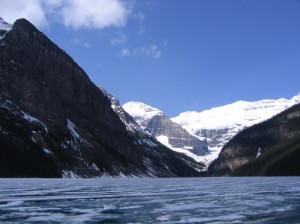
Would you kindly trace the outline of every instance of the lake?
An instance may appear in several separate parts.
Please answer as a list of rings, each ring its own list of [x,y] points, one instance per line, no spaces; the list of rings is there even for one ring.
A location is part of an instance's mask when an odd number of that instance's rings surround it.
[[[115,179],[111,178],[95,179],[0,179],[0,223],[38,223],[42,222],[53,223],[212,223],[294,223],[300,223],[300,177],[256,177],[254,178],[167,178],[163,179],[153,178],[121,178]]]

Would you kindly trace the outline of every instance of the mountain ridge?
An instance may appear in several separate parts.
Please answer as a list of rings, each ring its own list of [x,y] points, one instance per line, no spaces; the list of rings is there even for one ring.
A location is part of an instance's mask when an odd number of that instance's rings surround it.
[[[140,102],[130,102],[123,105],[123,107],[144,130],[146,130],[156,137],[156,139],[174,151],[182,153],[192,158],[198,162],[204,162],[200,159],[200,156],[206,154],[208,150],[206,142],[190,134],[179,125],[173,122],[167,117],[165,113],[156,108],[150,106]]]
[[[206,140],[208,144],[209,152],[199,156],[183,150],[177,150],[188,155],[195,160],[204,163],[208,166],[213,161],[217,158],[223,146],[240,131],[257,123],[259,123],[272,117],[295,104],[300,102],[300,95],[296,95],[290,99],[281,98],[276,100],[267,99],[251,102],[241,100],[225,105],[200,112],[192,111],[183,112],[178,116],[170,119],[174,122],[180,125],[190,134],[202,140]],[[135,118],[136,121],[145,129],[146,124],[157,114],[165,114],[162,111],[140,102],[129,102],[123,105],[124,109]],[[169,147],[174,149],[165,136],[156,136],[158,140]]]
[[[0,41],[0,142],[1,146],[0,171],[0,177],[97,177],[105,175],[116,176],[154,176],[158,177],[197,176],[201,174],[194,166],[200,166],[185,156],[175,153],[159,143],[153,147],[143,143],[139,144],[139,136],[135,136],[130,133],[118,115],[111,106],[111,102],[91,80],[81,67],[68,55],[45,35],[25,19],[18,19]]]
[[[300,96],[299,94],[289,99],[280,98],[276,100],[266,99],[252,102],[246,101],[238,101],[228,104],[199,112],[191,111],[182,113],[178,116],[170,119],[173,121],[181,125],[190,133],[200,137],[207,139],[209,149],[212,153],[206,157],[207,164],[211,163],[215,159],[216,159],[222,148],[226,143],[242,130],[255,124],[259,123],[272,117],[290,107],[300,102]]]

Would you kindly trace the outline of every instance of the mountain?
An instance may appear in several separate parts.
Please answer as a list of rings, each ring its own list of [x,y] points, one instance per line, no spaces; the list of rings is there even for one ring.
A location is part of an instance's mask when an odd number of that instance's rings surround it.
[[[149,145],[150,146],[155,146],[160,145],[156,139],[146,130],[145,130],[138,125],[133,118],[133,117],[128,114],[120,104],[119,100],[114,96],[106,91],[103,87],[99,87],[100,89],[103,93],[111,102],[111,106],[113,110],[114,110],[121,120],[124,123],[127,130],[131,135],[139,137],[140,144],[144,143]]]
[[[179,124],[191,134],[207,140],[210,153],[203,157],[207,164],[210,164],[213,160],[217,158],[223,146],[238,133],[245,128],[261,122],[270,118],[288,108],[300,102],[300,94],[288,100],[286,99],[281,99],[275,100],[267,99],[253,102],[239,101],[223,106],[214,108],[200,112],[190,111],[181,113],[180,115],[171,119],[174,122]]]
[[[0,16],[0,40],[4,37],[7,32],[12,29],[12,25],[7,23],[8,22],[5,22]]]
[[[174,152],[157,142],[147,142],[143,136],[136,135],[125,126],[121,118],[112,108],[111,102],[97,86],[93,84],[87,75],[74,60],[25,19],[18,19],[11,28],[4,30],[2,25],[0,47],[0,177],[96,177],[105,175],[114,176],[159,176],[163,177],[178,176],[199,176],[199,165],[189,158],[181,154]]]
[[[173,150],[184,154],[194,159],[195,161],[202,162],[201,156],[205,155],[208,151],[206,142],[190,134],[184,129],[179,125],[173,122],[161,111],[155,108],[140,102],[129,102],[123,105],[124,110],[128,112],[134,119],[136,123],[146,131],[150,132],[159,141]]]
[[[188,151],[184,149],[183,148],[184,153],[177,148],[173,148],[169,146],[171,145],[166,145],[165,142],[159,141],[162,139],[156,138],[155,138],[153,134],[144,127],[135,119],[121,106],[118,99],[114,96],[106,91],[104,88],[100,87],[101,91],[105,94],[110,101],[111,101],[113,110],[117,113],[120,118],[125,125],[127,129],[133,136],[137,136],[139,144],[145,144],[151,146],[163,145],[166,146],[176,152],[179,152],[177,157],[184,157],[184,160],[192,167],[198,171],[200,171],[202,176],[207,166],[201,161],[197,161],[197,157],[197,156],[189,152],[189,150],[187,154],[185,151]],[[191,154],[195,156],[196,158],[196,159],[189,155],[191,155]],[[151,109],[154,110],[158,111],[157,109],[153,108]],[[186,131],[184,130],[183,130],[185,135]],[[177,126],[179,125],[175,124],[173,125]],[[200,142],[201,145],[204,142]],[[195,146],[199,147],[198,145]],[[180,129],[182,129],[181,126]]]
[[[300,167],[299,163],[300,157],[300,104],[298,104],[266,121],[248,128],[242,131],[226,144],[219,155],[218,159],[211,164],[208,170],[208,174],[216,176],[224,175],[245,176],[258,176],[256,175],[273,176],[300,175]]]

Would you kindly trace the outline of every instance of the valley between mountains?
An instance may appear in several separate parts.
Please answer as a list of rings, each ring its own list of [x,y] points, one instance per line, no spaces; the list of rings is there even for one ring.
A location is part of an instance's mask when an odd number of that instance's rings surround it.
[[[85,72],[72,58],[29,22],[24,19],[19,19],[12,26],[0,18],[0,177],[77,177],[81,178],[110,176],[117,177],[179,177],[245,175],[300,175],[300,170],[297,161],[300,156],[300,95],[289,99],[266,99],[254,102],[240,101],[200,112],[190,111],[181,113],[176,117],[170,118],[162,111],[141,102],[129,102],[121,106],[117,98],[93,83]]]

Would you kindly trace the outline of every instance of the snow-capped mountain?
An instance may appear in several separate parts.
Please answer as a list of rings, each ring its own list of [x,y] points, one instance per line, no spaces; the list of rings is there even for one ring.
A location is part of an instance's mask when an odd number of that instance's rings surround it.
[[[124,103],[123,107],[125,111],[131,115],[141,128],[146,129],[147,127],[148,122],[155,116],[164,115],[164,113],[156,108],[152,107],[141,102],[129,102],[125,104]]]
[[[206,142],[197,137],[190,134],[184,129],[179,125],[173,122],[161,111],[155,108],[140,102],[130,102],[123,105],[123,107],[134,119],[143,129],[149,131],[159,141],[171,149],[178,152],[185,154],[198,162],[203,162],[201,156],[205,155],[208,151]]]
[[[113,110],[117,113],[119,117],[125,125],[127,130],[133,135],[141,138],[139,144],[147,144],[151,146],[157,146],[157,140],[146,130],[145,130],[139,126],[136,122],[123,108],[120,104],[118,99],[114,96],[106,91],[103,87],[99,87],[100,89],[103,93],[111,102],[111,106]]]
[[[183,154],[189,157],[191,157],[197,162],[193,162],[186,158],[180,158],[184,161],[191,167],[197,171],[203,171],[206,167],[202,160],[197,161],[198,156],[189,151],[194,149],[195,152],[202,153],[203,148],[208,151],[208,147],[202,147],[203,143],[191,136],[179,125],[172,122],[166,117],[164,113],[155,108],[149,106],[142,103],[133,104],[139,107],[134,111],[133,105],[129,106],[129,110],[138,118],[136,120],[121,106],[118,99],[114,96],[106,91],[103,87],[99,87],[103,93],[111,102],[111,106],[112,108],[123,122],[127,130],[135,139],[135,144],[148,147],[158,152],[162,144],[172,150],[180,153],[179,155]],[[157,138],[155,138],[155,134],[157,134],[158,127],[162,127],[159,132],[164,133],[168,127],[172,126],[171,129],[177,130],[177,138],[180,133],[181,135],[178,141],[174,133],[169,137],[161,135]],[[166,120],[172,123],[171,125],[153,125],[153,121],[150,119],[159,120]],[[175,145],[178,146],[187,145],[191,145],[186,149],[176,148]],[[151,164],[145,160],[145,166],[150,166],[151,171]],[[146,125],[145,127],[141,125]],[[169,138],[171,143],[169,143]],[[156,154],[159,156],[159,153]],[[195,147],[191,146],[195,145]]]
[[[6,22],[0,17],[0,40],[5,36],[6,32],[12,29],[12,25]]]
[[[241,101],[236,102],[224,106],[213,108],[209,110],[205,110],[201,112],[191,111],[181,113],[180,115],[171,119],[174,122],[179,124],[190,133],[198,136],[202,138],[206,138],[211,154],[207,155],[206,156],[205,160],[209,163],[215,159],[224,145],[240,131],[247,127],[248,127],[266,120],[288,108],[300,102],[300,94],[290,99],[285,99],[281,98],[276,100],[268,99],[253,102]]]
[[[174,150],[185,154],[191,157],[196,161],[204,163],[208,166],[211,162],[217,158],[223,146],[239,132],[244,129],[253,125],[259,123],[268,119],[288,108],[300,102],[300,94],[290,99],[284,99],[282,98],[277,100],[267,99],[253,102],[239,101],[227,105],[214,108],[200,112],[193,111],[183,112],[179,116],[169,119],[173,122],[178,124],[186,130],[191,136],[196,137],[201,140],[199,144],[203,145],[203,141],[208,143],[207,144],[209,151],[201,154],[194,153],[191,147],[187,144],[180,147],[176,146],[171,140],[174,138],[168,133],[162,133],[161,131],[165,129],[171,130],[174,132],[178,131],[173,126],[168,128],[165,127],[168,122],[158,122],[154,120],[160,119],[167,116],[163,112],[155,108],[140,102],[130,102],[123,105],[123,107],[145,131],[146,129],[157,138],[163,144]],[[193,147],[197,147],[195,144]]]

